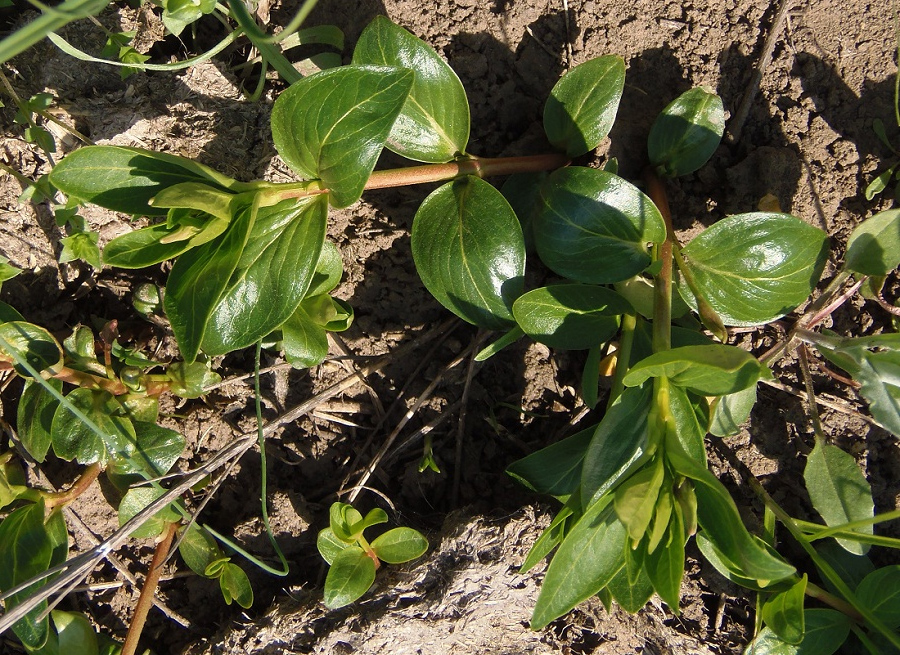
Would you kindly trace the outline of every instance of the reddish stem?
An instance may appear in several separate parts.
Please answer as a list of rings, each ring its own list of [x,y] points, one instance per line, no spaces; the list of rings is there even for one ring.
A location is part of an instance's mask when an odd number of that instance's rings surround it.
[[[67,504],[73,501],[79,496],[86,491],[97,478],[103,469],[100,463],[98,462],[89,466],[76,481],[71,488],[65,491],[43,494],[45,506],[49,508]]]

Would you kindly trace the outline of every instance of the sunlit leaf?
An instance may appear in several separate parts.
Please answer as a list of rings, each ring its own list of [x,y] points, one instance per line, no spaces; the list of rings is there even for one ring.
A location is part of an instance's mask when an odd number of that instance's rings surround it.
[[[854,229],[849,238],[845,255],[845,267],[849,270],[860,274],[874,276],[885,276],[900,265],[900,210],[895,209],[882,212],[865,220]]]
[[[41,383],[31,380],[27,381],[19,402],[17,417],[17,425],[19,438],[27,451],[37,462],[43,462],[51,444],[51,433],[53,417],[59,403],[57,399],[45,389],[44,385],[49,385],[58,391],[62,391],[62,383],[54,378]]]
[[[763,619],[766,625],[783,641],[790,644],[798,645],[804,640],[805,630],[804,600],[807,583],[807,577],[805,573],[795,584],[788,589],[777,593],[765,601],[762,610]]]
[[[371,586],[375,578],[375,563],[359,546],[350,546],[336,555],[326,577],[324,592],[324,601],[326,606],[331,609],[336,609],[352,603],[363,595]]]
[[[100,431],[96,432],[63,404],[58,405],[51,424],[51,438],[54,451],[56,455],[68,461],[75,460],[82,464],[91,464],[98,461],[105,462],[109,456],[128,457],[134,452],[136,436],[132,423],[127,417],[119,401],[108,392],[94,389],[78,388],[69,393],[66,398],[71,404],[89,418]]]
[[[11,321],[0,324],[0,363],[7,362],[11,364],[18,374],[28,378],[32,375],[17,361],[24,360],[34,369],[39,372],[57,367],[61,363],[63,351],[59,344],[47,330],[34,324],[21,321]]]
[[[665,108],[653,124],[648,139],[648,149],[651,162],[661,175],[675,177],[695,172],[707,162],[718,146],[724,131],[725,117],[722,99],[713,92],[704,88],[694,88],[685,92]]]
[[[83,614],[53,610],[51,615],[58,637],[59,654],[86,655],[98,655],[99,651],[97,634],[90,622]]]
[[[246,573],[240,567],[228,561],[223,567],[219,575],[220,588],[227,605],[231,605],[232,600],[242,607],[248,609],[252,606],[254,597],[251,585]]]
[[[351,544],[338,538],[331,529],[332,528],[328,527],[323,529],[318,533],[317,540],[317,548],[320,554],[329,565],[333,563],[336,556],[345,549],[351,546]]]
[[[164,494],[165,490],[147,486],[131,488],[125,495],[119,505],[118,512],[119,526],[123,525],[145,508]],[[167,523],[176,522],[182,517],[170,504],[156,513],[140,527],[134,530],[130,535],[135,538],[146,538],[157,537],[166,529]]]
[[[400,527],[388,531],[381,535],[371,542],[371,546],[375,553],[380,559],[389,564],[397,564],[407,562],[419,557],[425,553],[428,547],[428,542],[422,534],[415,530],[407,527]]]

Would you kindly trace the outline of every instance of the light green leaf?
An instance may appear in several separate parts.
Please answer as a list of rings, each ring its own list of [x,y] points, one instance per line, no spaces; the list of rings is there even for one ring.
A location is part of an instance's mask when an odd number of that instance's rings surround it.
[[[51,433],[53,417],[59,404],[58,400],[45,389],[44,385],[50,385],[58,391],[62,391],[62,383],[58,380],[52,379],[39,383],[33,380],[28,380],[20,398],[17,414],[17,425],[19,438],[27,451],[37,462],[43,462],[51,444]]]
[[[900,210],[895,209],[882,212],[865,220],[854,229],[848,241],[845,256],[845,266],[847,270],[864,275],[885,276],[900,265]]]
[[[195,361],[212,315],[228,286],[232,274],[238,266],[258,209],[258,199],[253,205],[240,210],[222,235],[208,243],[188,251],[178,259],[169,275],[163,304],[185,362],[191,363]]]
[[[680,590],[685,568],[685,535],[680,510],[676,510],[671,517],[665,537],[659,547],[646,555],[645,562],[648,576],[661,599],[677,614],[680,606]]]
[[[233,214],[233,203],[236,196],[230,193],[209,185],[197,182],[184,182],[164,188],[148,202],[155,208],[177,208],[190,209],[229,221]]]
[[[103,260],[109,266],[128,269],[135,269],[150,266],[176,257],[192,247],[191,240],[185,240],[165,243],[161,242],[174,231],[165,224],[160,224],[132,231],[124,234],[111,240],[103,249]]]
[[[572,518],[574,514],[570,500],[560,510],[553,520],[531,547],[519,570],[519,574],[525,574],[548,555],[563,539],[567,532],[567,525],[577,521],[578,517]]]
[[[625,556],[625,566],[612,578],[607,587],[613,598],[624,610],[630,613],[636,613],[650,600],[654,592],[654,587],[648,576],[643,555],[639,560],[635,558],[635,554],[641,552],[641,549],[633,550],[626,545]]]
[[[350,546],[336,555],[326,577],[324,592],[324,604],[331,609],[335,609],[348,605],[362,596],[371,586],[375,578],[375,563],[359,546]]]
[[[21,273],[21,269],[8,263],[10,262],[6,257],[0,256],[0,285],[4,282],[15,277]]]
[[[343,264],[341,254],[335,244],[326,239],[323,244],[310,286],[304,297],[310,297],[331,292],[340,282],[343,272]]]
[[[684,389],[672,385],[669,389],[669,409],[672,419],[668,427],[673,427],[675,431],[667,430],[665,443],[668,450],[678,449],[680,453],[690,458],[702,467],[706,467],[707,461],[705,438],[708,430],[709,416],[704,400],[692,399]]]
[[[83,614],[55,610],[50,613],[57,632],[59,653],[69,655],[98,655],[99,649],[97,635],[90,622]]]
[[[525,257],[523,234],[515,214],[500,192],[478,177],[468,176],[442,186],[428,196],[417,211],[412,228],[411,247],[417,270],[426,287],[442,305],[468,322],[488,329],[505,330],[513,326],[512,303],[523,292]]]
[[[294,313],[281,327],[284,351],[286,359],[296,368],[308,368],[319,364],[328,356],[328,344],[327,331],[308,316],[301,304]]]
[[[323,197],[300,204],[289,200],[272,207],[260,207],[238,263],[224,292],[213,309],[203,335],[202,350],[211,355],[225,354],[251,345],[277,328],[295,312],[311,283],[325,237],[327,208]]]
[[[829,526],[835,526],[854,521],[869,519],[874,516],[874,506],[871,489],[857,463],[853,457],[836,446],[818,442],[807,460],[804,476],[807,489],[814,507]],[[869,549],[870,545],[846,539],[837,539],[838,543],[848,551],[857,555],[864,555]],[[872,524],[857,529],[859,533],[873,535]]]
[[[561,349],[588,349],[602,344],[612,338],[618,330],[618,316],[633,311],[631,305],[617,293],[604,287],[579,284],[560,284],[532,290],[519,297],[513,304],[513,314],[520,327],[532,338],[551,347]]]
[[[374,508],[365,515],[365,517],[354,523],[348,523],[350,533],[354,535],[360,535],[369,527],[387,522],[388,518],[387,514],[382,508]]]
[[[761,376],[768,375],[768,369],[748,352],[736,347],[722,344],[711,344],[698,346],[684,346],[656,353],[642,360],[630,369],[624,378],[626,386],[638,386],[651,378],[664,377],[669,379],[673,385],[685,388],[703,395],[723,395],[733,393],[755,385]]]
[[[273,106],[271,123],[276,149],[288,165],[301,176],[320,179],[329,191],[332,204],[338,207],[347,207],[359,198],[396,119],[402,108],[413,84],[414,74],[411,70],[388,67],[351,65],[320,72],[298,81],[280,95]]]
[[[381,535],[371,542],[371,546],[375,553],[380,559],[389,564],[397,564],[407,562],[417,558],[424,554],[428,548],[428,542],[424,536],[416,530],[406,527],[400,527],[388,531]]]
[[[206,392],[206,388],[221,382],[221,377],[210,370],[210,361],[196,361],[192,363],[175,362],[166,367],[166,376],[170,382],[169,391],[174,394],[183,398],[196,398],[201,396]]]
[[[538,493],[560,496],[576,493],[581,478],[582,466],[588,446],[593,438],[596,426],[581,431],[571,436],[512,463],[507,469],[507,473]]]
[[[592,284],[606,284],[628,279],[645,269],[652,262],[646,243],[659,243],[665,239],[665,225],[659,212],[650,199],[633,185],[619,177],[607,172],[581,167],[568,167],[553,172],[541,187],[541,205],[534,219],[533,227],[536,247],[541,260],[556,273],[574,281]]]
[[[897,629],[900,625],[900,565],[891,565],[877,569],[865,577],[856,589],[856,597],[859,602],[868,609],[890,629]]]
[[[352,64],[398,67],[415,71],[414,81],[408,96],[387,140],[387,147],[405,157],[418,161],[437,163],[448,162],[464,152],[468,141],[470,122],[468,102],[464,88],[455,73],[433,48],[384,16],[378,16],[363,30],[354,51]]]
[[[645,460],[648,455],[649,442],[648,425],[649,402],[651,395],[650,384],[643,387],[626,388],[609,409],[597,427],[582,464],[581,490],[581,502],[586,507],[599,500],[626,476],[637,469]]]
[[[343,550],[351,546],[351,544],[338,538],[334,533],[330,527],[322,529],[318,534],[317,539],[317,548],[320,554],[329,565],[333,564],[335,558]]]
[[[101,269],[101,257],[98,245],[99,239],[99,233],[95,232],[78,232],[69,236],[60,239],[60,243],[63,247],[59,257],[59,262],[64,263],[79,260],[85,261],[95,269]]]
[[[125,495],[119,505],[118,512],[119,526],[123,525],[151,503],[164,495],[165,489],[144,486],[130,489]],[[153,538],[159,536],[166,528],[167,523],[173,523],[179,521],[182,516],[169,504],[154,515],[143,525],[132,532],[131,536],[135,538]]]
[[[867,200],[871,201],[879,194],[884,191],[888,184],[889,184],[897,166],[895,165],[885,170],[876,176],[866,187],[864,193]]]
[[[694,239],[682,250],[688,268],[701,294],[726,325],[745,326],[764,324],[784,315],[808,298],[820,278],[828,253],[828,239],[824,232],[791,215],[759,212],[730,216],[717,222]],[[696,300],[684,284],[678,290],[687,303],[696,309]]]
[[[0,510],[19,499],[38,500],[41,496],[40,492],[27,486],[24,470],[18,460],[12,457],[12,452],[8,451],[0,456]]]
[[[531,629],[537,630],[541,629],[605,587],[624,566],[624,547],[627,536],[624,527],[616,517],[611,504],[600,502],[589,508],[568,534],[550,563],[531,620]]]
[[[34,369],[40,372],[57,367],[62,361],[63,350],[58,343],[48,331],[36,325],[22,321],[11,321],[0,324],[0,363],[7,362],[11,364],[18,374],[26,378],[31,376],[27,370],[16,362],[22,358]]]
[[[614,495],[614,507],[619,520],[625,527],[629,537],[634,542],[640,541],[649,527],[651,522],[664,478],[663,458],[657,457],[641,470],[626,479],[617,486]]]
[[[141,479],[157,478],[166,474],[180,457],[185,447],[185,439],[180,433],[153,423],[133,421],[136,437],[135,451],[128,459],[112,458],[106,473],[117,487],[124,489]]]
[[[765,601],[762,610],[763,621],[782,641],[791,644],[798,645],[804,640],[805,630],[804,600],[807,583],[807,577],[805,573],[797,582],[788,589],[778,592]]]
[[[51,425],[51,438],[54,451],[57,456],[68,461],[76,460],[81,464],[91,464],[95,462],[106,462],[109,456],[128,457],[134,452],[136,439],[135,431],[120,402],[107,391],[84,388],[75,388],[65,398],[92,421],[100,430],[100,435],[84,423],[64,405],[59,404],[55,412]]]
[[[222,552],[211,535],[194,523],[182,530],[178,550],[182,558],[189,568],[199,575],[204,575],[210,564],[224,557]]]
[[[228,561],[223,567],[219,575],[220,588],[224,597],[226,604],[230,605],[232,600],[238,603],[243,608],[248,609],[252,606],[254,597],[250,582],[245,572],[240,567]]]
[[[757,389],[755,385],[740,391],[720,397],[713,407],[713,414],[709,432],[720,437],[730,436],[738,433],[742,424],[748,420],[757,399]]]
[[[552,89],[544,108],[543,119],[544,129],[551,143],[570,157],[577,157],[594,150],[607,135],[612,127],[624,88],[625,74],[625,62],[619,55],[607,55],[584,62],[565,73]]]
[[[651,162],[660,175],[674,177],[690,174],[703,166],[717,149],[723,135],[725,121],[724,108],[721,98],[713,92],[704,88],[694,88],[684,93],[666,107],[653,124],[648,139],[648,149]]]
[[[166,215],[166,208],[153,208],[148,202],[167,187],[186,182],[199,182],[228,190],[241,191],[247,186],[189,159],[132,147],[103,145],[83,147],[69,154],[52,169],[49,181],[62,192],[83,202],[90,202],[112,210],[134,215]]]

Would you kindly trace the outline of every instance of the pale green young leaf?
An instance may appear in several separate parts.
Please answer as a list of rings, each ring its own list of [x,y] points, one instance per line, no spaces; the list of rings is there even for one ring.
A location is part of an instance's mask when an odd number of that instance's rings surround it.
[[[310,297],[331,292],[340,282],[343,272],[342,256],[336,245],[327,238],[323,244],[311,283],[304,297]]]
[[[741,425],[749,419],[750,413],[757,400],[757,389],[755,384],[743,390],[720,397],[713,406],[712,419],[709,430],[711,434],[721,437],[730,436],[738,433]]]
[[[362,596],[371,586],[375,578],[375,562],[359,546],[350,546],[336,555],[326,577],[324,592],[324,604],[331,609],[335,609],[348,605]]]
[[[33,380],[28,380],[20,398],[17,414],[17,426],[20,441],[31,456],[38,462],[43,462],[51,444],[51,433],[53,417],[59,404],[58,400],[45,389],[44,385],[49,385],[58,391],[62,391],[62,383],[58,380],[52,379],[39,383]]]
[[[649,159],[660,175],[674,177],[690,174],[703,166],[716,150],[724,133],[725,117],[722,99],[713,92],[704,88],[693,88],[684,93],[666,107],[653,124],[648,139]]]
[[[820,278],[828,253],[828,239],[824,232],[793,216],[775,213],[749,213],[727,217],[717,222],[687,244],[682,251],[697,288],[705,299],[726,325],[741,326],[761,325],[785,315],[808,298]],[[696,299],[683,283],[678,289],[686,302],[696,310]]]
[[[763,621],[778,637],[781,641],[791,644],[798,645],[804,640],[805,628],[804,600],[807,583],[807,577],[805,573],[794,585],[787,589],[776,593],[765,601],[762,610]]]
[[[684,346],[656,353],[642,360],[630,369],[624,378],[626,386],[637,386],[652,378],[664,377],[669,379],[673,385],[685,388],[703,395],[723,395],[733,393],[755,385],[760,377],[768,375],[768,369],[750,353],[734,346],[722,344],[711,344],[699,346]]]
[[[514,462],[506,469],[507,473],[538,493],[560,496],[576,493],[581,478],[582,466],[588,446],[592,440],[596,427],[591,427]]]
[[[659,212],[651,200],[636,187],[623,179],[610,173],[584,167],[568,167],[553,172],[541,188],[541,203],[533,223],[536,248],[542,261],[556,273],[571,280],[591,284],[606,284],[628,279],[644,270],[652,262],[646,243],[659,243],[665,239],[665,225]]]
[[[399,527],[388,531],[381,535],[371,542],[371,547],[379,559],[389,564],[397,564],[407,562],[417,558],[424,554],[428,548],[428,541],[419,531],[406,527]]]
[[[610,503],[598,502],[589,508],[568,534],[550,563],[531,620],[531,628],[537,631],[603,589],[624,566],[624,548],[627,537],[625,528],[618,520]]]
[[[855,273],[873,276],[885,276],[900,265],[900,210],[895,209],[879,213],[865,220],[855,228],[848,239],[845,260],[846,269]]]
[[[709,413],[705,401],[691,396],[683,389],[677,386],[669,386],[669,410],[672,420],[667,427],[674,428],[667,430],[665,441],[667,449],[671,450],[677,448],[680,453],[690,458],[701,466],[706,468],[707,458],[705,443],[705,438],[708,431]]]
[[[852,456],[835,446],[818,441],[808,459],[804,474],[805,483],[813,506],[829,526],[835,526],[854,521],[869,519],[874,516],[874,505],[871,488],[856,461]],[[866,554],[870,545],[846,539],[837,539],[838,543],[849,552],[859,555]],[[873,534],[872,524],[856,529],[863,534]]]
[[[525,250],[521,227],[512,209],[501,193],[488,183],[474,176],[467,176],[441,186],[428,196],[417,211],[412,228],[411,246],[416,268],[425,286],[442,305],[465,320],[486,329],[501,330],[509,329],[514,323],[511,306],[524,289]]]
[[[885,170],[876,176],[866,187],[864,191],[865,198],[870,201],[874,199],[878,194],[882,193],[890,182],[894,174],[896,167],[896,165]]]
[[[613,125],[624,88],[625,76],[625,62],[619,55],[606,55],[589,60],[567,71],[554,86],[545,104],[543,115],[543,125],[549,141],[557,148],[566,152],[569,157],[577,157],[592,151],[608,134]]]
[[[179,553],[187,566],[198,575],[205,575],[209,565],[225,556],[211,535],[194,523],[188,527],[182,529],[178,546]]]
[[[227,221],[231,219],[234,207],[235,195],[204,183],[196,182],[184,182],[161,189],[149,202],[152,207],[169,209],[174,208],[190,209],[214,216]]]
[[[99,238],[99,233],[95,232],[79,232],[60,239],[62,250],[59,257],[59,262],[64,263],[77,260],[82,260],[86,262],[94,268],[99,270],[101,267],[101,257],[100,250],[98,246]]]
[[[663,458],[657,457],[642,469],[625,480],[617,486],[614,496],[614,507],[619,520],[625,527],[632,542],[641,541],[651,522],[664,478],[665,469],[663,463]]]
[[[330,528],[338,539],[350,543],[356,540],[358,535],[353,532],[353,526],[361,523],[363,519],[362,515],[354,508],[350,504],[339,502],[335,502],[330,507],[329,512]]]
[[[8,258],[0,256],[0,285],[4,282],[15,277],[21,273],[21,269],[10,264]]]
[[[410,92],[390,132],[386,144],[389,149],[412,160],[436,163],[448,162],[465,152],[469,136],[470,121],[468,102],[464,88],[456,74],[431,46],[383,16],[378,16],[364,29],[356,45],[352,64],[387,66],[412,70],[415,74]]]
[[[11,457],[9,452],[0,457],[0,509],[4,508],[17,500],[24,499],[35,501],[41,497],[40,492],[27,486],[24,470],[17,459]]]
[[[221,382],[221,376],[211,370],[211,365],[209,361],[196,361],[192,363],[178,362],[169,365],[166,369],[166,376],[170,383],[169,391],[174,394],[183,398],[197,398],[204,394],[207,387]]]
[[[240,567],[228,561],[223,567],[218,577],[222,593],[226,603],[229,605],[234,601],[243,608],[248,609],[252,606],[254,597],[251,585],[246,573]]]
[[[360,520],[355,523],[349,525],[349,530],[351,534],[362,534],[364,530],[365,530],[372,526],[385,523],[389,520],[387,514],[382,508],[373,508]]]
[[[645,562],[648,576],[660,598],[666,603],[673,612],[679,614],[681,582],[684,576],[685,560],[685,543],[686,539],[680,511],[676,508],[671,517],[665,537],[659,547],[646,555]]]
[[[335,558],[343,550],[351,546],[351,544],[338,538],[329,526],[323,529],[318,533],[317,540],[317,548],[320,554],[329,565],[333,564]]]
[[[556,349],[589,349],[608,341],[618,330],[618,315],[633,312],[631,305],[617,293],[605,287],[581,284],[559,284],[531,290],[514,301],[512,310],[516,321],[526,334],[535,340]]]
[[[165,243],[161,241],[171,234],[173,230],[163,223],[131,231],[112,239],[103,249],[103,261],[109,266],[128,269],[144,268],[176,257],[192,247],[190,240],[177,241]]]
[[[294,171],[307,178],[320,179],[329,192],[332,204],[338,207],[347,207],[359,198],[398,115],[403,107],[414,81],[414,71],[393,67],[365,66],[350,65],[317,73],[296,82],[280,95],[273,106],[271,121],[274,142],[279,154]]]

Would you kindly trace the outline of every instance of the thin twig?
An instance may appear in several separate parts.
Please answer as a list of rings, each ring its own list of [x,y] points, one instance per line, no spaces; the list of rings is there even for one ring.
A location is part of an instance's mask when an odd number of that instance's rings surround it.
[[[881,427],[873,418],[861,413],[850,407],[839,403],[822,398],[820,395],[816,395],[814,400],[817,404],[864,421],[874,426]],[[761,382],[768,386],[792,395],[803,400],[807,400],[808,396],[805,391],[798,390],[779,382],[762,378]]]

